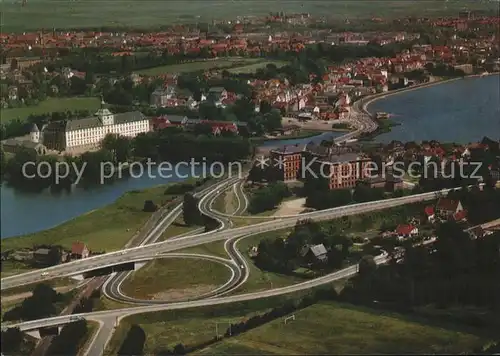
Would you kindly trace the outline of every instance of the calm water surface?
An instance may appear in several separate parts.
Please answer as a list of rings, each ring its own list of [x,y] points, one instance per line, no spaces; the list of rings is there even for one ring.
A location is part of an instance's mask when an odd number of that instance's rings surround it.
[[[392,140],[409,141],[433,140],[463,143],[478,141],[487,135],[493,139],[500,139],[500,75],[492,75],[492,76],[468,78],[402,93],[372,103],[368,108],[371,113],[380,111],[392,114],[391,119],[402,124],[392,128],[391,132],[378,136],[378,140],[382,142],[388,142]]]

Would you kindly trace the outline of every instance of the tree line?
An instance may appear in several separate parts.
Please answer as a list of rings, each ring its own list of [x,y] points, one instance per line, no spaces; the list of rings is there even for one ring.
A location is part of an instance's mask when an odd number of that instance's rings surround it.
[[[352,245],[352,240],[342,232],[333,227],[325,231],[320,224],[305,220],[297,224],[292,232],[284,239],[278,238],[276,239],[268,238],[261,240],[258,246],[258,252],[254,259],[255,264],[261,269],[286,274],[290,274],[299,267],[305,267],[314,270],[326,270],[337,269],[342,267],[344,261],[350,254],[349,250]],[[321,261],[316,259],[312,256],[308,255],[310,246],[319,245],[322,244],[326,250],[326,261]]]
[[[67,189],[77,180],[77,171],[83,171],[81,183],[86,186],[101,184],[103,163],[110,162],[117,164],[129,162],[133,160],[150,159],[156,163],[165,162],[198,162],[198,168],[203,161],[209,164],[213,162],[219,162],[224,165],[230,162],[236,162],[247,157],[251,154],[252,148],[250,140],[231,134],[220,136],[199,135],[173,128],[138,135],[133,139],[120,136],[110,135],[104,138],[101,150],[86,152],[80,156],[66,156],[62,158],[71,168],[67,177],[57,182],[55,174],[51,174],[60,160],[58,157],[49,155],[41,156],[36,154],[34,150],[20,149],[10,159],[6,159],[3,149],[1,151],[2,179],[15,188],[37,192],[50,188],[55,192]],[[117,178],[116,174],[103,182],[110,183]],[[28,162],[32,162],[36,165],[23,166]],[[213,167],[214,172],[206,172],[206,174],[218,174]],[[125,177],[130,171],[126,170],[122,172]],[[176,172],[172,171],[161,174],[172,174]]]
[[[248,210],[251,214],[256,214],[273,209],[281,203],[285,198],[290,196],[292,194],[285,183],[281,182],[275,182],[277,183],[272,183],[253,192],[250,198]]]
[[[386,265],[373,265],[352,279],[351,283],[345,288],[341,295],[346,300],[359,303],[372,305],[374,299],[388,307],[404,311],[410,311],[419,306],[432,305],[444,310],[453,306],[475,306],[498,313],[500,305],[500,286],[497,282],[500,278],[500,234],[497,232],[491,235],[473,240],[460,225],[453,222],[447,222],[440,225],[436,230],[437,240],[430,246],[415,246],[411,243],[405,244],[402,259],[394,258]],[[389,250],[389,254],[393,255],[395,251]],[[475,322],[469,319],[469,323]]]
[[[32,292],[31,296],[23,300],[21,304],[5,312],[3,319],[4,321],[31,320],[40,319],[54,315],[57,313],[57,308],[56,304],[65,300],[65,295],[56,292],[53,288],[46,284],[41,283],[36,285]]]

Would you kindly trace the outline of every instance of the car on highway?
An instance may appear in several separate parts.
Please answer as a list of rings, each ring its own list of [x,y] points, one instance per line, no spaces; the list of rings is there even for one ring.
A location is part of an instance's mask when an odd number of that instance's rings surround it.
[[[70,321],[75,321],[84,320],[84,318],[80,316],[71,316],[70,319]]]
[[[127,252],[128,251],[123,251],[119,254],[121,255],[125,255]]]
[[[240,265],[241,268],[244,269],[244,265]]]
[[[47,272],[42,272],[41,275],[42,277],[47,276],[50,274]]]

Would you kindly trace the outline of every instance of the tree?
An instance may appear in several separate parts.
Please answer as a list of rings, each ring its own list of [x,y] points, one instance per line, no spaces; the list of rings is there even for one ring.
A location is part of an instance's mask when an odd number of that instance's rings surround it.
[[[81,341],[85,338],[88,332],[88,328],[86,320],[80,320],[75,322],[65,325],[62,329],[59,335],[54,338],[47,351],[47,355],[53,356],[62,355],[76,355],[79,351],[79,345],[81,345]]]
[[[201,215],[200,211],[198,207],[198,201],[191,193],[187,193],[184,195],[183,208],[183,216],[184,222],[188,225],[198,225],[202,223]]]
[[[61,261],[61,248],[58,246],[52,246],[49,250],[48,258],[48,262],[49,266],[51,266],[58,265]]]
[[[142,355],[144,348],[144,344],[146,340],[146,335],[143,329],[137,324],[133,324],[129,330],[124,341],[123,342],[117,354],[121,356],[138,355]]]
[[[375,261],[373,256],[369,255],[364,255],[366,256],[363,256],[359,263],[359,274],[363,276],[367,276],[371,274],[377,269],[377,265]]]
[[[7,168],[7,161],[5,155],[5,151],[4,153],[3,147],[0,147],[0,179],[4,177],[6,166]]]
[[[143,211],[146,212],[153,212],[157,211],[158,208],[156,204],[151,200],[146,200],[144,204]]]
[[[24,337],[22,333],[19,328],[9,328],[6,330],[1,332],[1,352],[4,354],[12,354],[12,355],[20,353],[20,347]]]
[[[181,343],[177,344],[176,344],[173,350],[174,355],[185,355],[187,352],[185,346]]]

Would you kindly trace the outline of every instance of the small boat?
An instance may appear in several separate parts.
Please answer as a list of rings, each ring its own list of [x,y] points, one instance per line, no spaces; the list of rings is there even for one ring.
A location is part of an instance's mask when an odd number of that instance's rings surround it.
[[[377,112],[375,115],[375,117],[377,120],[382,119],[387,119],[389,118],[389,114],[385,112]]]

